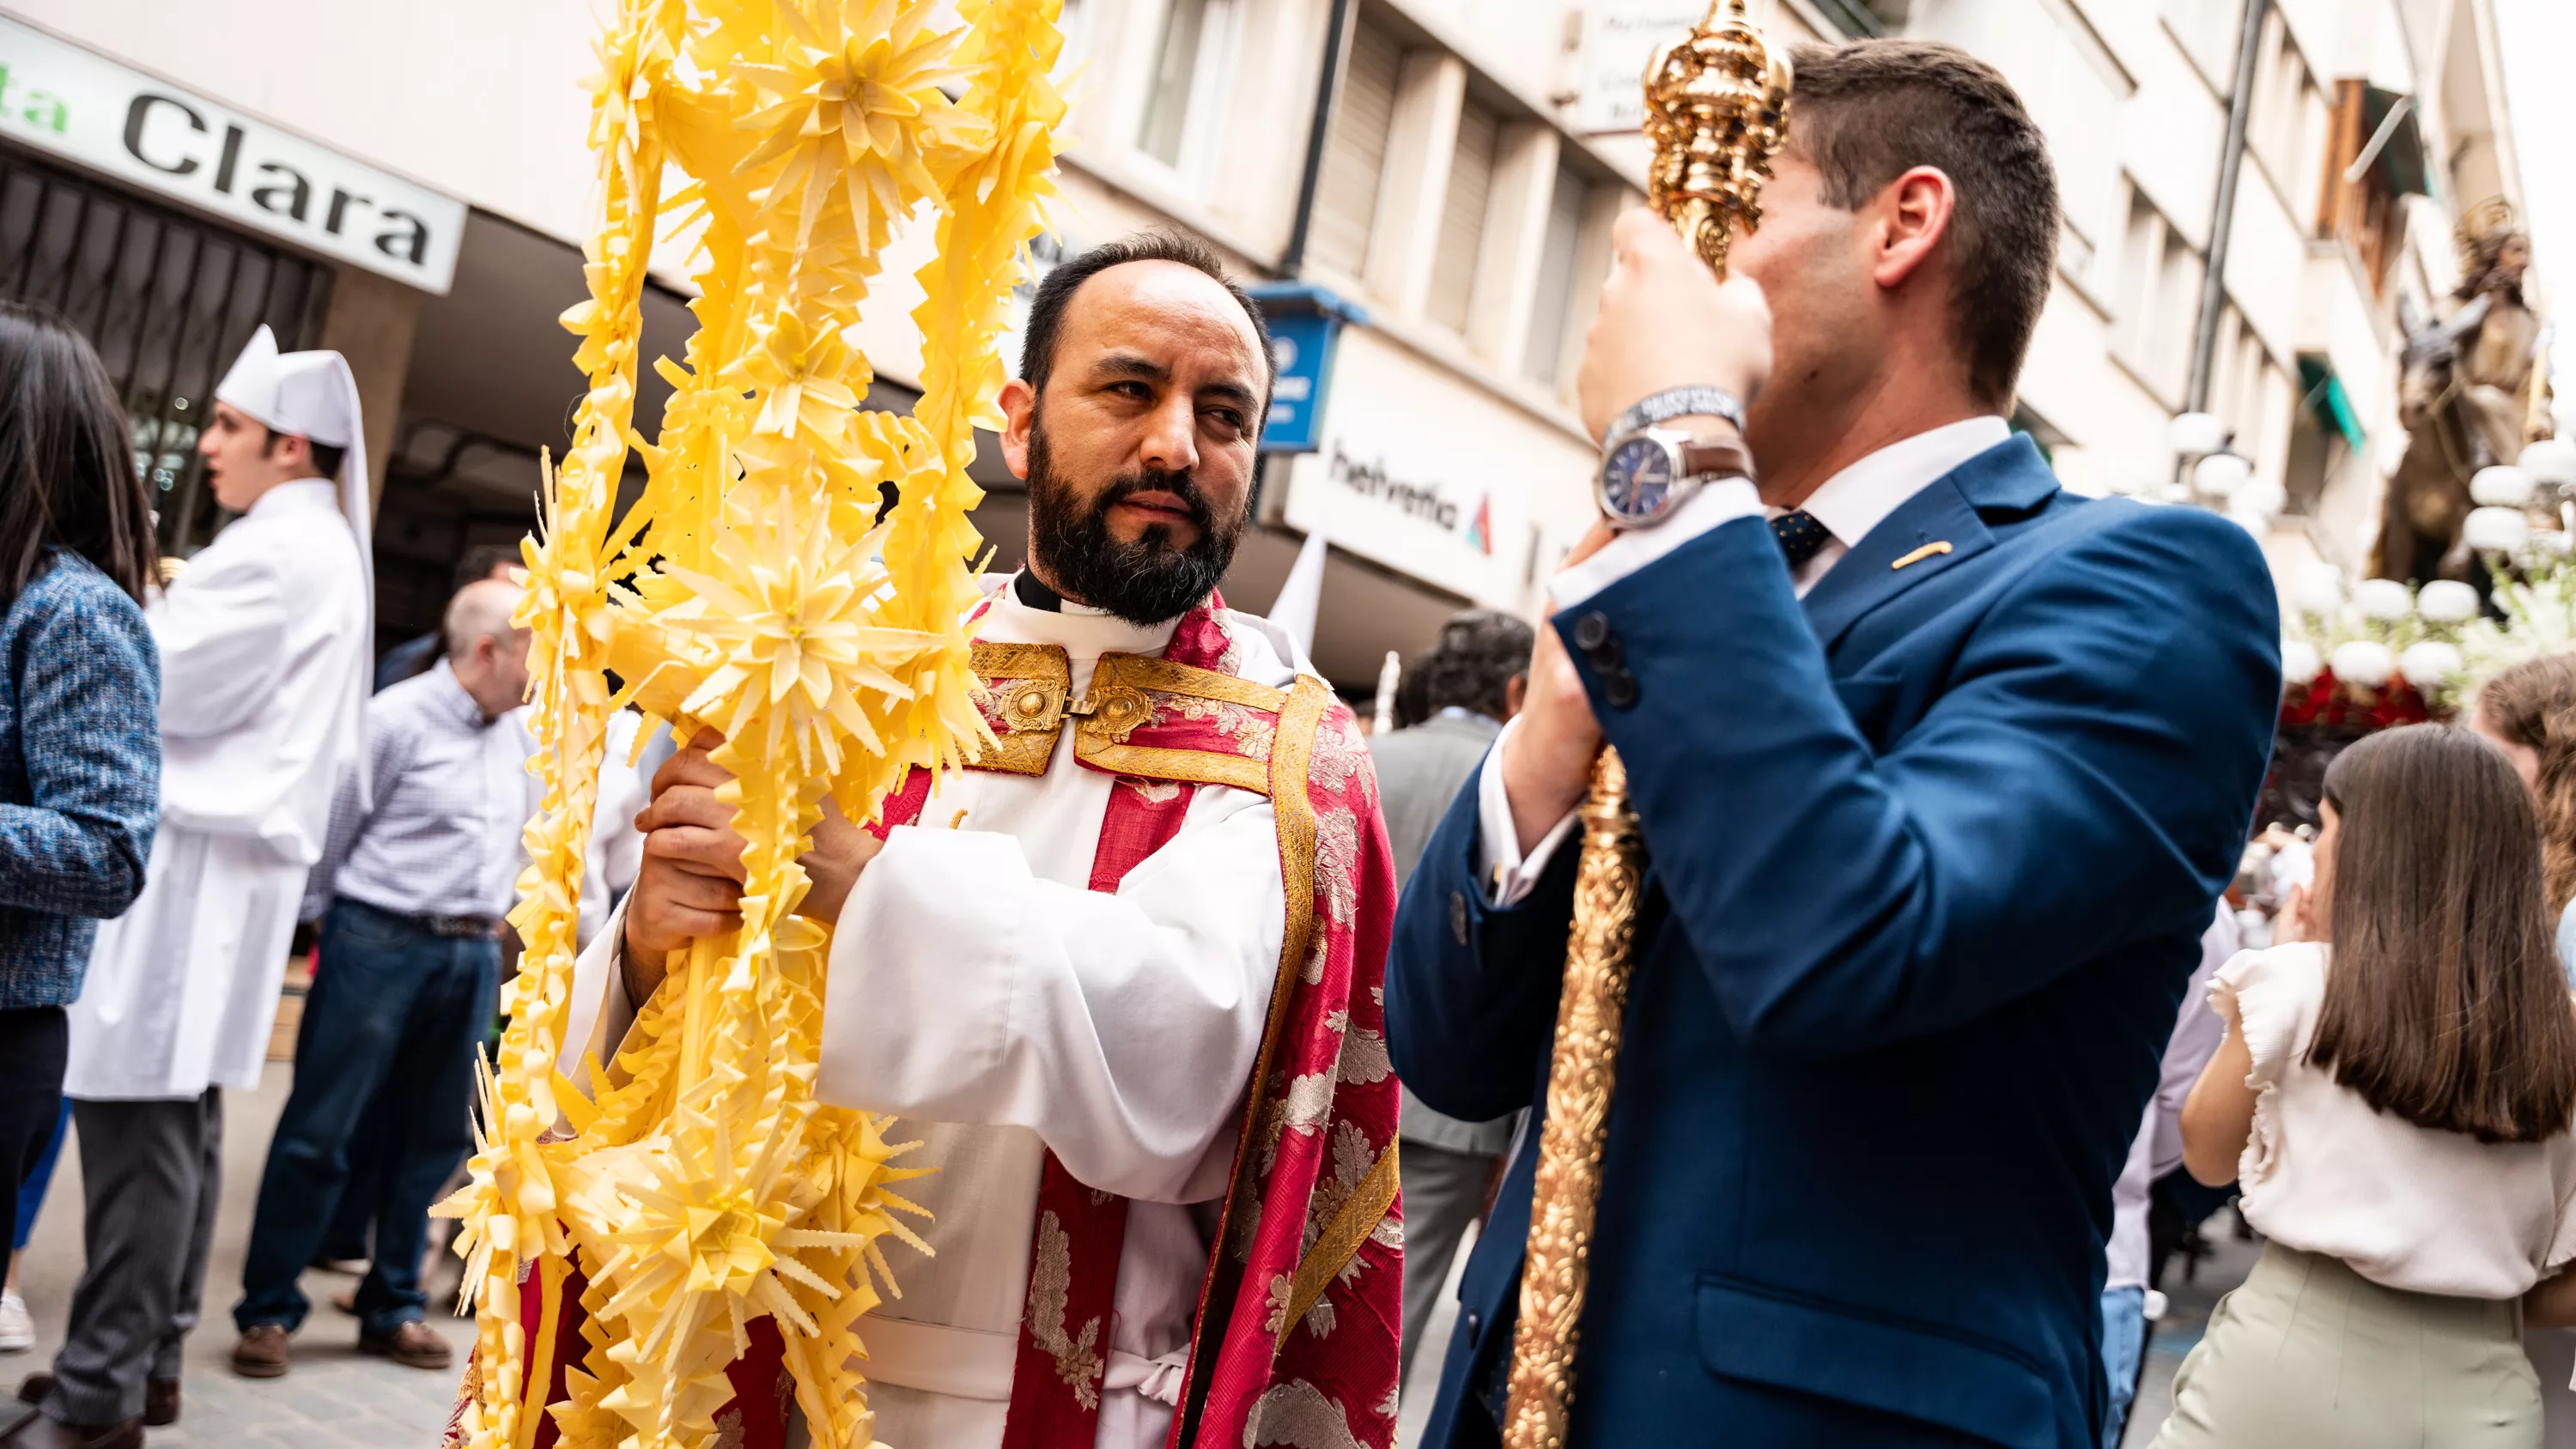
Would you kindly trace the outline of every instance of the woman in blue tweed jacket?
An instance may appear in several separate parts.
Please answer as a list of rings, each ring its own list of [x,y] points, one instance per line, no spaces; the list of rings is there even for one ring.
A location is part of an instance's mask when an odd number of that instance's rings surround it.
[[[122,914],[141,889],[159,806],[158,660],[139,605],[158,568],[148,501],[137,475],[124,412],[97,355],[80,335],[51,315],[0,303],[0,625],[0,1189],[0,1243],[15,1241],[17,1188],[49,1143],[56,1123],[67,1050],[66,1008],[80,990],[98,920]]]

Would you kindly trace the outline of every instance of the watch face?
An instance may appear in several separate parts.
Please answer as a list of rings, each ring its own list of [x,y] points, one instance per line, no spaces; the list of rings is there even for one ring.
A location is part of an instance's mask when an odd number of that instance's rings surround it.
[[[1621,444],[1606,458],[1602,473],[1603,507],[1615,516],[1630,520],[1654,517],[1665,505],[1676,479],[1672,451],[1654,438],[1636,437]]]

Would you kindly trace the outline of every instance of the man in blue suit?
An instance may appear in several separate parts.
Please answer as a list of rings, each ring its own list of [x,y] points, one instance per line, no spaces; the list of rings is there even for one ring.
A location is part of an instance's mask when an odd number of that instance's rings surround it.
[[[1625,759],[1649,860],[1575,1374],[1570,1442],[1579,1446],[2093,1446],[2106,1397],[2097,1344],[2110,1198],[2216,895],[2234,870],[2265,768],[2279,689],[2275,595],[2254,542],[2215,514],[2071,496],[2003,418],[2051,278],[2058,208],[2042,137],[1998,74],[1950,47],[1884,40],[1800,53],[1789,143],[1724,287],[1650,214],[1625,217],[1579,383],[1587,424],[1607,440],[1600,528],[1556,579],[1525,708],[1436,833],[1401,905],[1389,975],[1390,1041],[1406,1085],[1437,1110],[1475,1121],[1542,1104],[1580,842],[1567,839],[1594,752],[1606,739]],[[1470,1267],[1428,1445],[1459,1449],[1496,1443],[1539,1136],[1528,1132]]]

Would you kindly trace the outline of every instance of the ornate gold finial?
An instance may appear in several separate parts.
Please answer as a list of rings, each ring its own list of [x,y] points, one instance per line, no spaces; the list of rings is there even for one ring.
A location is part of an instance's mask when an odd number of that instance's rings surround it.
[[[1712,0],[1707,16],[1688,38],[1657,50],[1644,72],[1645,133],[1655,150],[1649,173],[1649,203],[1677,229],[1722,280],[1726,276],[1731,227],[1738,218],[1747,232],[1759,224],[1758,193],[1771,173],[1770,160],[1785,138],[1792,73],[1787,57],[1774,54],[1747,16],[1745,0]]]
[[[1626,772],[1615,750],[1605,749],[1596,760],[1587,804],[1567,957],[1553,1046],[1508,1384],[1504,1440],[1509,1449],[1565,1449],[1609,1118],[1627,999],[1645,852],[1637,819],[1628,802]],[[1650,170],[1650,200],[1723,280],[1733,224],[1750,231],[1759,221],[1758,195],[1785,134],[1790,67],[1770,51],[1739,0],[1717,0],[1690,38],[1658,51],[1645,72],[1646,132],[1656,152]]]

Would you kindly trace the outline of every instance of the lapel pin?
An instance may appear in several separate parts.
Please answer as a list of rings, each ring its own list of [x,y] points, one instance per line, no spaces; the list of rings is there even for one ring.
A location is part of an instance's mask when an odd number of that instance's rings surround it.
[[[1895,560],[1890,566],[1892,570],[1900,570],[1910,565],[1938,555],[1946,555],[1953,552],[1953,545],[1947,541],[1937,541],[1925,545]]]

